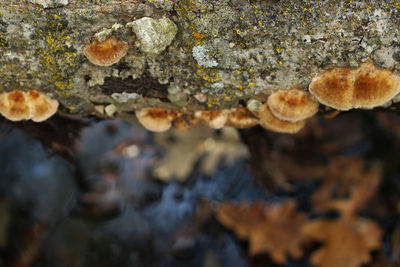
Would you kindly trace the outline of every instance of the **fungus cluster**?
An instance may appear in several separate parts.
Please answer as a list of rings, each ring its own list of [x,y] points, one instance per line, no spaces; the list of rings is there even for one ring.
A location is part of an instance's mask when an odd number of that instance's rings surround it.
[[[188,111],[169,110],[154,108],[145,108],[137,111],[136,115],[140,123],[148,130],[159,132],[168,130],[173,124],[176,129],[181,130],[185,130],[199,123],[206,123],[210,128],[219,129],[225,126],[230,126],[238,128],[250,128],[259,124],[265,128],[272,131],[284,133],[295,133],[305,126],[305,119],[314,115],[318,110],[318,103],[312,100],[308,93],[297,89],[290,90],[282,90],[275,93],[269,97],[267,102],[260,107],[257,112],[252,113],[246,107],[235,108],[224,110],[200,110],[192,112]]]
[[[396,75],[390,70],[383,70],[376,67],[370,61],[362,64],[356,69],[337,68],[326,71],[314,78],[309,86],[309,91],[317,98],[319,102],[323,104],[339,110],[348,110],[352,108],[359,108],[370,109],[384,104],[391,100],[394,96],[400,92],[400,77]]]
[[[31,119],[36,122],[40,122],[45,120],[52,116],[57,110],[58,106],[58,101],[51,99],[45,95],[35,90],[31,90],[27,92],[25,92],[18,90],[14,90],[7,93],[0,94],[0,113],[6,118],[12,121],[28,120]]]
[[[110,66],[118,62],[121,58],[125,56],[128,50],[129,46],[126,42],[119,40],[113,35],[112,35],[105,40],[101,42],[96,38],[94,38],[94,41],[88,45],[83,49],[83,52],[90,62],[96,65],[103,66]]]
[[[298,89],[291,89],[289,90],[281,90],[274,93],[268,97],[267,103],[263,104],[258,111],[258,115],[260,119],[260,124],[265,128],[276,132],[289,133],[295,133],[304,127],[306,119],[314,115],[318,110],[319,104],[313,100],[311,98],[308,93]]]
[[[186,130],[199,123],[206,123],[210,128],[219,129],[225,126],[225,125],[240,128],[247,128],[252,127],[258,124],[258,120],[245,108],[241,108],[225,110],[200,110],[192,112],[186,111],[171,110],[155,108],[146,108],[136,111],[136,115],[140,123],[147,129],[151,131],[160,132],[168,130],[173,125],[178,130]]]

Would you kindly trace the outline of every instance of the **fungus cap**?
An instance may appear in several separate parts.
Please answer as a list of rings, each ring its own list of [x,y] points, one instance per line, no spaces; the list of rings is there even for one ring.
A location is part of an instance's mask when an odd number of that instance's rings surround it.
[[[112,35],[105,40],[100,43],[96,37],[93,42],[86,46],[83,50],[84,55],[88,58],[89,61],[96,65],[103,66],[109,66],[119,61],[123,57],[125,56],[128,50],[129,46],[125,41],[119,40],[113,35]]]
[[[352,108],[353,88],[353,77],[351,69],[339,68],[334,68],[326,71],[314,78],[312,80],[309,86],[309,90],[311,94],[315,96],[319,102],[327,106],[340,110],[348,110]]]
[[[203,110],[201,111],[196,111],[195,113],[195,117],[204,122],[208,123],[209,127],[213,128],[214,129],[219,129],[224,127],[228,119],[228,110]]]
[[[136,111],[136,115],[139,121],[147,130],[155,132],[160,132],[167,131],[171,126],[171,122],[175,119],[176,115],[175,113],[165,109],[155,108],[143,108],[143,109]]]
[[[30,112],[32,121],[39,122],[43,121],[47,119],[57,112],[58,106],[59,104],[57,100],[54,100],[35,90],[31,90],[27,93],[27,97],[29,104],[30,108]]]
[[[313,100],[311,98],[308,93],[298,89],[292,89],[288,90],[281,90],[274,93],[268,97],[267,103],[270,110],[274,116],[282,120],[292,122],[296,122],[310,117],[314,115],[318,110],[319,104]]]
[[[14,121],[27,120],[31,117],[29,105],[25,93],[19,90],[14,90],[7,93],[2,93],[0,96],[0,112],[3,116],[9,120]]]
[[[263,104],[260,108],[258,112],[258,113],[260,120],[260,125],[266,129],[269,130],[276,132],[283,133],[295,133],[301,130],[305,125],[305,120],[303,120],[296,122],[290,122],[281,120],[275,117],[271,112],[267,104]]]
[[[258,123],[258,121],[247,108],[241,107],[243,108],[234,108],[229,110],[227,125],[230,126],[243,129],[244,128],[250,128],[256,126]]]
[[[365,108],[369,109],[378,106],[382,105],[391,100],[394,96],[400,92],[400,77],[396,75],[390,70],[383,70],[376,67],[370,62],[360,64],[359,69],[355,70],[353,98],[353,108]]]

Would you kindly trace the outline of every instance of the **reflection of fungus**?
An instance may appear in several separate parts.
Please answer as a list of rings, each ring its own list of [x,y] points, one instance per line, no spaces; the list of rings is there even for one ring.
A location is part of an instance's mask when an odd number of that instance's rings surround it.
[[[314,78],[309,86],[309,91],[317,98],[319,102],[327,106],[340,110],[348,110],[352,108],[353,87],[352,70],[348,69],[340,68],[337,68],[326,71],[320,75]]]
[[[282,120],[293,122],[303,120],[312,116],[318,111],[318,103],[311,99],[308,93],[298,89],[293,89],[289,90],[281,90],[274,93],[268,97],[267,103],[270,110],[274,116]]]
[[[228,118],[228,111],[226,110],[204,110],[200,111],[196,111],[195,113],[195,117],[199,119],[201,121],[206,122],[209,126],[210,127],[214,129],[219,129],[225,126],[226,123]]]
[[[229,110],[229,112],[227,124],[228,126],[232,126],[238,128],[250,128],[257,125],[258,121],[247,108],[234,108]]]
[[[143,109],[136,111],[136,115],[139,121],[147,130],[157,132],[162,132],[168,130],[171,126],[171,122],[175,119],[176,115],[176,113],[165,109],[155,108],[143,108]]]
[[[296,122],[290,122],[281,120],[275,117],[271,112],[267,104],[263,104],[258,111],[258,115],[260,119],[260,125],[269,130],[282,133],[295,133],[302,129],[305,125],[305,120],[303,120]]]
[[[196,119],[192,113],[186,113],[188,112],[181,113],[179,112],[176,119],[173,122],[174,128],[178,130],[179,131],[185,131],[189,129],[193,126],[197,124],[198,120]]]
[[[96,37],[93,42],[88,45],[84,48],[83,52],[90,62],[96,65],[103,66],[109,66],[119,61],[123,57],[125,56],[128,50],[129,46],[126,42],[117,39],[112,35],[102,42],[99,42]]]
[[[338,68],[329,70],[314,78],[309,86],[309,90],[321,103],[339,110],[348,110],[352,108],[373,108],[384,104],[392,99],[396,94],[400,92],[400,77],[396,75],[390,70],[382,70],[376,67],[370,62],[361,64],[357,70]]]
[[[8,93],[2,93],[0,96],[0,113],[5,117],[10,120],[15,121],[26,120],[31,119],[36,122],[40,122],[45,120],[52,116],[57,110],[58,106],[58,101],[50,99],[46,96],[35,90],[31,90],[27,93],[23,92],[19,90],[15,90]]]
[[[57,111],[58,107],[58,101],[51,99],[35,90],[30,90],[27,95],[28,100],[30,107],[31,117],[32,121],[39,122],[43,121],[47,119],[53,115]]]
[[[0,96],[0,112],[3,116],[9,120],[14,121],[26,120],[30,119],[30,111],[28,103],[26,97],[25,93],[19,90],[15,90],[8,93],[2,93]]]
[[[393,98],[400,90],[400,77],[393,74],[391,70],[382,70],[375,67],[373,63],[363,63],[355,72],[354,84],[353,99],[353,108],[373,108],[384,104]]]

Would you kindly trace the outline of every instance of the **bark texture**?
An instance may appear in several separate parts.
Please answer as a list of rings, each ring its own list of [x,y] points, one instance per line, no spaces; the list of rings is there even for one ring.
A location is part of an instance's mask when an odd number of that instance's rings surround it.
[[[61,111],[85,115],[90,114],[107,117],[107,113],[102,114],[100,107],[113,104],[110,114],[117,117],[132,116],[131,111],[146,106],[169,108],[206,109],[218,109],[235,107],[252,99],[264,100],[270,93],[279,89],[299,88],[307,91],[310,80],[323,70],[335,67],[348,67],[355,68],[362,62],[373,61],[376,66],[383,68],[393,68],[398,75],[400,67],[400,1],[390,0],[375,1],[303,0],[267,0],[263,1],[235,0],[85,0],[0,0],[2,4],[0,8],[0,92],[36,89],[56,99],[62,104]],[[90,43],[96,33],[100,39],[111,34],[128,43],[130,47],[126,56],[117,63],[107,67],[97,66],[89,62],[82,52],[84,47]],[[157,46],[142,38],[154,36],[145,24],[135,22],[144,17],[158,20],[167,18],[175,24],[170,26],[169,22],[155,26],[160,39]],[[167,40],[175,30],[173,39],[164,50]]]

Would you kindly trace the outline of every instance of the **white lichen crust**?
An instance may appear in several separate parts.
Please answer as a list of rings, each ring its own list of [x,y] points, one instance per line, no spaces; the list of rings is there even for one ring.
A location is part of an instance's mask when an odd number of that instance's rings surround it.
[[[139,40],[138,46],[141,50],[143,52],[149,55],[157,55],[164,51],[173,41],[178,30],[177,26],[169,18],[155,19],[147,17],[142,18],[134,21],[127,24],[126,27],[131,27],[133,32],[135,33]]]
[[[44,7],[45,8],[52,8],[64,6],[68,4],[68,0],[27,0],[30,2],[34,4],[38,4]]]

